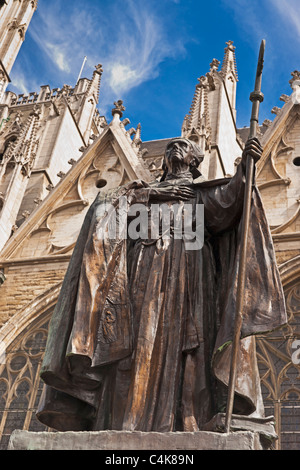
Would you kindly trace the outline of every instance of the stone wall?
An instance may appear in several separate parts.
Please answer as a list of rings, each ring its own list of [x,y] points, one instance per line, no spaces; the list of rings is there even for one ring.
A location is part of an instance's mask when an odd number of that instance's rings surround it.
[[[56,263],[41,263],[29,265],[25,264],[15,265],[9,266],[4,269],[6,280],[0,288],[0,328],[5,323],[21,309],[55,285],[62,281],[67,267],[67,262],[60,262]]]

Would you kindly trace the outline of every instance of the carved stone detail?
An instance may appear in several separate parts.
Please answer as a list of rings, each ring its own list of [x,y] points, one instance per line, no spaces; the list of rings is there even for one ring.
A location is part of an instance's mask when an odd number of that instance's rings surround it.
[[[42,384],[39,377],[39,372],[46,342],[49,317],[49,313],[47,316],[42,316],[35,321],[24,334],[22,334],[1,354],[0,375],[0,389],[2,397],[0,411],[0,440],[2,436],[4,443],[10,433],[10,423],[12,419],[17,419],[16,426],[29,430],[36,419],[35,412]],[[39,426],[39,430],[44,430],[45,426]]]
[[[275,418],[276,431],[279,437],[276,447],[284,450],[290,439],[293,440],[295,448],[299,448],[300,438],[300,433],[296,431],[291,435],[288,430],[294,429],[294,423],[299,422],[300,410],[299,406],[300,392],[300,366],[297,360],[295,342],[300,340],[300,283],[294,285],[287,289],[285,293],[288,317],[288,324],[284,327],[277,331],[257,338],[257,350],[265,408],[268,414],[274,414]]]

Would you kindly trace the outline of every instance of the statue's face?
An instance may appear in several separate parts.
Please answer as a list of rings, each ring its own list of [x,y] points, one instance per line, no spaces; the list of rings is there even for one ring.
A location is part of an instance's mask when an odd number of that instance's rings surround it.
[[[186,141],[182,139],[177,139],[170,142],[167,146],[165,153],[165,162],[168,168],[169,169],[173,169],[174,165],[185,166],[189,166],[189,165],[193,158],[192,149],[191,145]]]

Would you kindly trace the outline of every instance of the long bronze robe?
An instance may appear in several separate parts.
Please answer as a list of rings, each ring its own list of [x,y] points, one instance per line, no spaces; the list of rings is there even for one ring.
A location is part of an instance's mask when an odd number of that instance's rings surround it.
[[[195,251],[186,250],[183,239],[129,240],[122,236],[113,240],[107,236],[110,218],[105,209],[112,204],[117,210],[121,196],[125,196],[129,202],[141,202],[150,206],[149,194],[150,186],[143,182],[136,182],[117,190],[99,194],[87,214],[68,268],[51,322],[41,376],[46,384],[37,415],[40,421],[57,430],[90,430],[117,429],[166,432],[180,430],[189,430],[187,424],[191,418],[200,429],[217,411],[224,411],[230,364],[230,353],[233,331],[240,246],[240,232],[244,187],[243,171],[241,165],[233,178],[191,185],[196,193],[192,204],[204,204],[205,240],[203,249]],[[253,191],[245,296],[245,303],[234,407],[234,413],[263,415],[263,410],[253,334],[272,330],[287,322],[284,299],[269,229],[258,192],[254,186]],[[156,184],[158,186],[177,184],[176,180]]]

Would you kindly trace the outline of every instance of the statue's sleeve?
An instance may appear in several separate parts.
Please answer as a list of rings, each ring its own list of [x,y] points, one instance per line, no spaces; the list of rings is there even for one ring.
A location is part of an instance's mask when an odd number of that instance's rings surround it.
[[[204,215],[206,227],[210,233],[215,234],[231,229],[238,223],[241,217],[243,209],[243,205],[245,182],[245,174],[241,164],[237,167],[237,171],[228,184],[215,185],[214,187],[205,188],[202,194],[202,201],[204,205]]]

